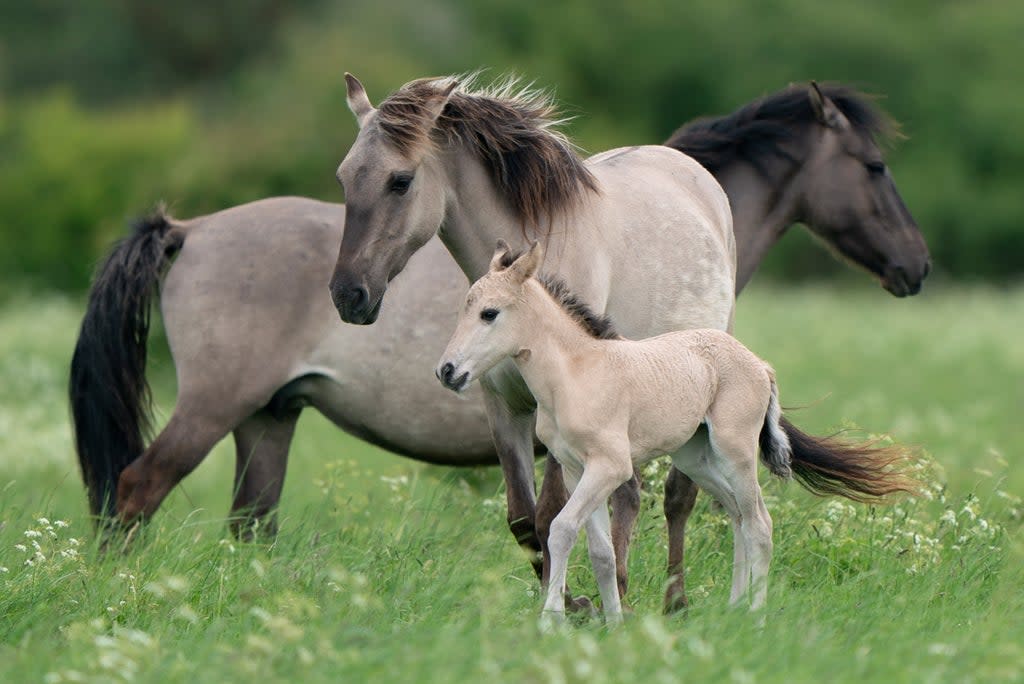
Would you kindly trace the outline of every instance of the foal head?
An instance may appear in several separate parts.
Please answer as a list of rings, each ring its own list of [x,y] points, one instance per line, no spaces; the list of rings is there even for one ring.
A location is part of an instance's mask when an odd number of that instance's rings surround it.
[[[536,241],[527,252],[513,259],[506,244],[500,241],[491,261],[489,272],[472,285],[468,293],[454,333],[435,371],[438,378],[449,389],[461,391],[504,359],[519,354],[531,327],[525,304],[528,296],[527,281],[535,275],[543,259],[543,247]]]

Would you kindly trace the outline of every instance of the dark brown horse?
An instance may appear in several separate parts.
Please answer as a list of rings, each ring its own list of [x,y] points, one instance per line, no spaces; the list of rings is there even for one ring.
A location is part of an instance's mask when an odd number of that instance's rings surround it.
[[[374,327],[341,325],[325,287],[341,240],[344,206],[299,198],[278,198],[259,201],[183,222],[160,214],[138,224],[134,234],[114,248],[96,277],[72,363],[70,393],[76,444],[93,514],[101,517],[152,515],[164,497],[226,435],[233,432],[238,453],[231,526],[241,533],[248,518],[264,518],[264,529],[272,529],[295,423],[302,406],[312,405],[345,431],[415,460],[452,465],[494,464],[496,457],[479,397],[461,402],[439,387],[429,370],[443,346],[468,283],[438,240],[432,240],[391,284],[389,304]],[[732,115],[685,126],[669,141],[708,166],[729,195],[737,240],[739,292],[767,250],[792,223],[802,220],[833,246],[861,244],[861,250],[843,250],[861,267],[878,274],[886,263],[927,264],[927,250],[915,224],[904,209],[887,171],[883,181],[864,162],[880,159],[874,136],[888,131],[885,116],[852,90],[831,86],[820,100],[805,88],[791,88],[748,105]],[[148,394],[145,370],[150,301],[165,271],[160,305],[178,376],[178,400],[170,421],[147,448]],[[536,549],[533,498],[510,503],[510,524],[525,543]],[[669,517],[673,567],[681,569],[684,514]],[[668,510],[688,513],[693,497],[666,500]],[[119,500],[119,476],[134,462]]]

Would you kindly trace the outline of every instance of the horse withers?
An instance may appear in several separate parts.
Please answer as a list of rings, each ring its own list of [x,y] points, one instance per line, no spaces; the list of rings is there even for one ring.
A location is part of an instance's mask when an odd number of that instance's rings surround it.
[[[517,258],[500,242],[486,274],[471,287],[456,328],[435,372],[445,387],[460,392],[504,361],[512,359],[538,404],[537,433],[560,464],[570,497],[551,525],[548,543],[551,556],[550,580],[544,608],[544,622],[559,622],[565,614],[563,596],[569,553],[585,523],[589,552],[608,622],[622,620],[607,502],[613,491],[631,478],[636,466],[669,453],[674,466],[711,494],[730,514],[734,535],[734,564],[730,603],[736,603],[749,594],[752,611],[765,605],[772,548],[772,523],[757,480],[757,452],[772,473],[787,479],[792,473],[813,492],[841,494],[861,501],[913,489],[913,482],[891,468],[904,456],[898,448],[876,448],[811,437],[783,419],[773,370],[728,333],[714,329],[691,329],[637,341],[618,337],[608,319],[594,313],[561,282],[549,276],[536,277],[544,252],[538,242]],[[710,454],[696,454],[683,448],[704,424],[710,437]]]

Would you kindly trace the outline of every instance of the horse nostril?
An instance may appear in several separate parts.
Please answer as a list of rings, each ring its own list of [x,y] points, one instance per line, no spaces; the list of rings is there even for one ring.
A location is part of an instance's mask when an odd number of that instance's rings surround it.
[[[928,276],[931,270],[931,259],[925,261],[923,270],[921,278],[923,279]]]
[[[441,371],[441,377],[442,381],[446,384],[450,384],[454,371],[454,367],[452,363],[448,362],[442,366]]]
[[[353,310],[357,310],[361,309],[369,299],[368,292],[365,286],[359,285],[349,289],[350,304]]]

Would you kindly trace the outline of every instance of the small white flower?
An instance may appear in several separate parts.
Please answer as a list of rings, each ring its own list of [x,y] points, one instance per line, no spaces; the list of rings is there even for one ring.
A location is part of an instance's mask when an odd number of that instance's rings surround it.
[[[57,520],[53,522],[53,525],[58,528],[65,528],[69,526],[69,522],[62,520]]]
[[[27,552],[27,549],[28,550],[26,546],[22,544],[17,544],[13,547],[17,550],[23,552]]]
[[[48,526],[51,524],[49,520],[45,517],[41,517],[37,519],[37,523],[42,526]]]
[[[24,536],[29,539],[40,538],[42,537],[42,533],[36,530],[30,530],[32,529],[24,531]]]

